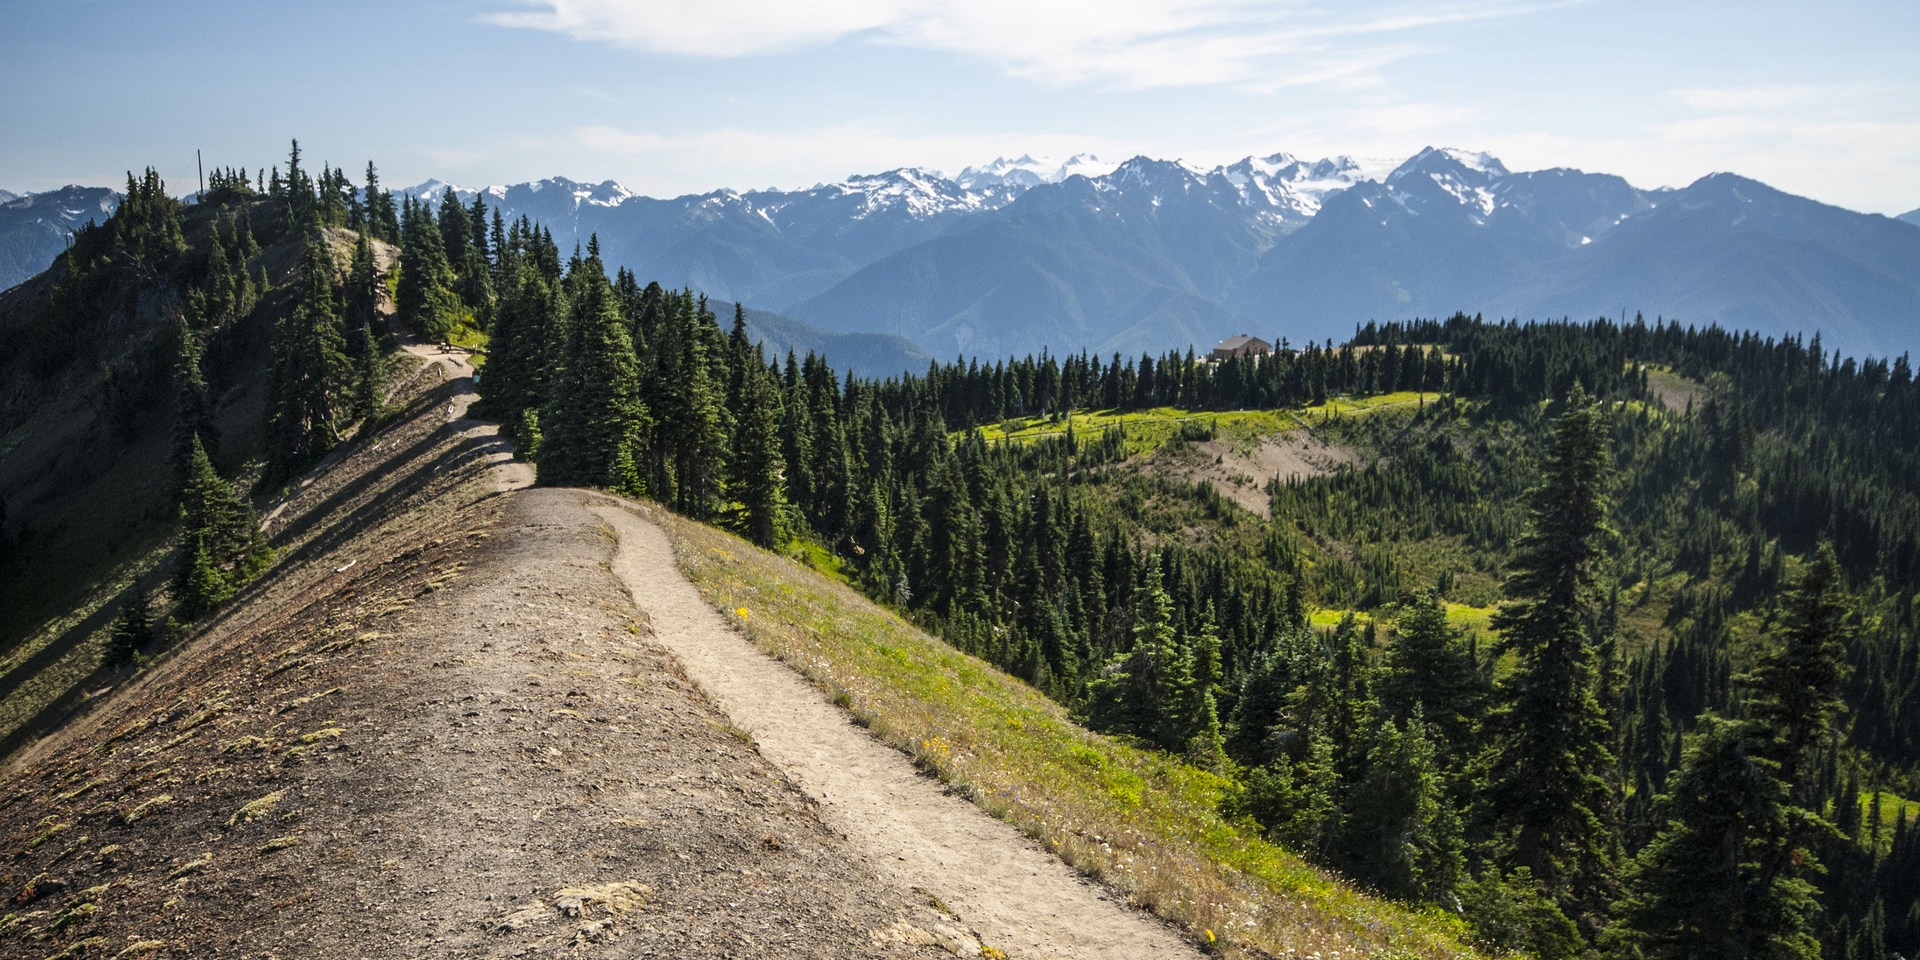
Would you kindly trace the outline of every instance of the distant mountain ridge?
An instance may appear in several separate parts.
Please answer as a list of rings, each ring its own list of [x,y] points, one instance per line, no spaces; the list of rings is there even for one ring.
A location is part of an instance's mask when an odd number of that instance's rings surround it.
[[[1296,342],[1344,337],[1365,321],[1468,312],[1521,319],[1645,314],[1775,334],[1820,332],[1826,345],[1854,354],[1890,355],[1920,349],[1920,236],[1887,219],[1824,205],[1725,173],[1677,189],[1642,190],[1615,176],[1562,168],[1515,172],[1487,153],[1429,147],[1408,159],[1301,158],[1282,152],[1207,168],[1141,156],[1111,166],[1093,157],[999,159],[952,176],[907,167],[797,190],[717,191],[666,199],[638,196],[611,181],[588,185],[560,178],[485,190],[490,205],[547,223],[563,243],[597,233],[607,259],[647,277],[770,310],[834,331],[882,333],[911,339],[936,356],[1081,350],[1136,353],[1248,331]],[[437,198],[448,186],[432,181],[402,192]]]
[[[71,233],[90,221],[103,222],[117,207],[121,194],[107,188],[70,185],[56,190],[18,195],[0,189],[0,290],[9,289],[46,269],[67,246]]]
[[[1909,223],[1920,225],[1920,209],[1916,209],[1900,215],[1896,219]]]

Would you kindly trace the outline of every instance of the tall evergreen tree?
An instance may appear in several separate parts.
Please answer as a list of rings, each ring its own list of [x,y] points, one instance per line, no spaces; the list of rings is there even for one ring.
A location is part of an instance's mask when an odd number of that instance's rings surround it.
[[[172,451],[170,461],[176,490],[183,488],[188,481],[193,464],[193,452],[196,447],[211,447],[217,444],[211,396],[201,368],[202,351],[198,335],[182,316],[175,316],[173,334],[175,344]]]
[[[396,292],[396,306],[400,320],[429,340],[444,342],[451,339],[460,317],[460,303],[452,288],[455,281],[438,228],[425,208],[409,197],[404,202],[399,281]]]
[[[1461,823],[1437,759],[1434,740],[1417,711],[1401,725],[1383,716],[1372,735],[1364,774],[1352,787],[1342,844],[1350,871],[1387,894],[1443,903],[1465,873],[1465,846]]]
[[[1759,726],[1706,714],[1687,750],[1684,764],[1659,802],[1664,828],[1634,859],[1627,876],[1628,895],[1618,907],[1619,921],[1608,931],[1607,940],[1625,955],[1660,960],[1752,960],[1820,957],[1819,943],[1809,930],[1816,905],[1813,886],[1802,871],[1781,872],[1768,866],[1792,830],[1792,814],[1777,764],[1754,748]]]
[[[339,430],[345,419],[348,393],[353,377],[345,352],[345,339],[336,296],[334,263],[325,242],[316,234],[309,237],[297,280],[293,313],[280,324],[274,347],[268,399],[268,439],[274,468],[286,472],[330,449],[339,440]]]
[[[1795,802],[1803,806],[1818,807],[1813,759],[1845,707],[1842,695],[1847,672],[1844,632],[1846,609],[1840,593],[1838,563],[1831,545],[1823,543],[1789,601],[1783,637],[1740,682],[1749,689],[1751,718],[1773,732],[1763,750],[1777,765],[1784,780],[1793,787]]]
[[[1162,707],[1193,702],[1193,658],[1183,646],[1175,621],[1172,599],[1165,585],[1160,554],[1154,552],[1148,556],[1145,570],[1133,593],[1132,648],[1114,658],[1092,686],[1090,711],[1096,723],[1104,728],[1136,735],[1176,750],[1184,748],[1189,735],[1188,726],[1196,718]]]
[[[386,387],[385,376],[386,365],[379,341],[372,324],[368,322],[360,325],[356,354],[350,417],[362,424],[362,434],[381,417],[384,411]]]
[[[357,239],[350,264],[345,291],[345,307],[343,320],[349,327],[357,330],[364,325],[370,325],[376,320],[382,282],[368,237],[363,233]]]
[[[1526,867],[1591,938],[1602,928],[1614,887],[1613,845],[1619,800],[1611,713],[1604,699],[1601,665],[1608,644],[1599,571],[1608,534],[1609,437],[1603,408],[1576,384],[1555,424],[1540,483],[1530,494],[1528,524],[1506,582],[1507,601],[1492,620],[1503,649],[1516,655],[1516,668],[1498,688],[1498,703],[1489,719],[1490,743],[1480,795],[1483,819],[1491,825],[1500,861],[1509,868]]]
[[[635,468],[634,450],[643,440],[648,415],[640,394],[638,364],[625,322],[618,313],[611,287],[595,260],[573,298],[563,362],[553,384],[540,420],[544,430],[537,467],[540,482],[547,485],[582,485],[610,487],[632,493],[639,493],[640,479]]]
[[[515,263],[506,274],[502,300],[491,331],[487,371],[479,386],[489,416],[497,418],[519,435],[524,414],[538,409],[549,392],[549,375],[560,352],[565,304],[560,292],[550,286],[540,272],[525,263]],[[525,436],[515,436],[522,444],[533,438]]]
[[[759,357],[757,347],[748,358],[741,404],[735,411],[738,433],[731,467],[735,473],[734,487],[741,503],[741,534],[762,547],[776,547],[786,539],[788,506],[785,494],[785,465],[780,442],[781,411],[779,394]]]
[[[1402,721],[1421,714],[1438,734],[1442,755],[1465,756],[1485,706],[1489,686],[1467,642],[1447,624],[1445,609],[1436,595],[1423,590],[1415,594],[1403,606],[1395,625],[1395,638],[1386,653],[1376,689],[1382,709],[1391,718]]]
[[[193,619],[215,608],[264,569],[274,556],[261,532],[252,508],[212,465],[198,439],[192,442],[187,479],[180,496],[181,544],[175,567],[173,592],[181,620]]]
[[[369,160],[365,174],[364,201],[368,230],[372,236],[390,243],[398,243],[400,239],[398,214],[391,194],[380,187],[376,168],[373,162]]]

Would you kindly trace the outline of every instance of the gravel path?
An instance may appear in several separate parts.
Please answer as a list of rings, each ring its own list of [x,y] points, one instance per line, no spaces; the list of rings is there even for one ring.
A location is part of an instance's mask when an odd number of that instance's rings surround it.
[[[527,462],[513,459],[513,446],[501,435],[497,422],[467,418],[467,411],[477,399],[477,383],[470,353],[462,348],[408,341],[402,343],[402,349],[409,354],[446,366],[456,391],[448,403],[446,421],[460,428],[464,436],[485,451],[485,459],[496,489],[502,492],[530,488],[535,482],[535,469]]]
[[[1199,957],[1196,951],[1157,920],[1116,900],[1108,890],[1085,880],[1009,826],[943,790],[938,782],[921,774],[904,755],[870,737],[804,679],[733,631],[676,569],[670,541],[658,527],[609,498],[591,509],[620,535],[611,570],[626,583],[662,643],[678,658],[690,678],[739,726],[750,732],[760,752],[820,804],[823,820],[846,835],[875,872],[902,887],[925,891],[948,907],[987,944],[1017,958],[1100,958]]]

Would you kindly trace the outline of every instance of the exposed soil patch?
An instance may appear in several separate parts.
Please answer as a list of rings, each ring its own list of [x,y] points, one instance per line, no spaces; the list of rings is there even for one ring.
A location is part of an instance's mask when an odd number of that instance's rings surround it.
[[[1218,439],[1184,444],[1171,444],[1148,459],[1148,467],[1193,481],[1208,480],[1222,496],[1264,518],[1271,514],[1266,488],[1271,479],[1284,481],[1324,475],[1344,466],[1358,466],[1365,460],[1358,450],[1320,440],[1304,428],[1264,435],[1250,446]]]
[[[1648,387],[1655,400],[1671,412],[1685,413],[1704,403],[1709,395],[1708,389],[1704,384],[1669,371],[1656,369],[1648,371]]]

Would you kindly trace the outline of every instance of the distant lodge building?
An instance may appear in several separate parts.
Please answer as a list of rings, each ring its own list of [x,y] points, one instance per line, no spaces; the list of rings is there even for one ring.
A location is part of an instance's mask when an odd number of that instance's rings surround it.
[[[1273,345],[1265,340],[1246,334],[1240,334],[1223,339],[1211,351],[1207,359],[1214,361],[1220,361],[1240,356],[1252,357],[1257,360],[1273,352]]]

